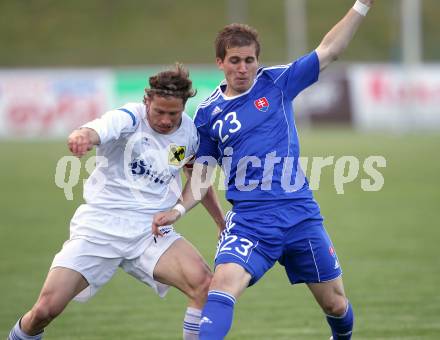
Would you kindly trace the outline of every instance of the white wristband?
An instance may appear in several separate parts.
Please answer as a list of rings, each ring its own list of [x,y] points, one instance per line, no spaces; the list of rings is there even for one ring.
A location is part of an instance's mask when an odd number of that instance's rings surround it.
[[[364,16],[366,16],[370,8],[370,7],[358,0],[357,0],[353,7],[353,9],[361,15]]]
[[[176,210],[180,213],[180,217],[181,217],[186,213],[186,209],[185,208],[182,204],[179,203],[175,205],[172,209]]]

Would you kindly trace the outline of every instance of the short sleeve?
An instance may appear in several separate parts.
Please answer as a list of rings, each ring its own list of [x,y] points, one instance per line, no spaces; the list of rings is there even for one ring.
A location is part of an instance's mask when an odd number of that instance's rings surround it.
[[[99,118],[89,122],[83,125],[82,127],[90,128],[97,132],[100,138],[101,144],[103,144],[113,140],[119,139],[123,133],[130,132],[134,131],[138,123],[138,120],[135,114],[130,110],[124,107],[109,111]]]
[[[278,87],[282,88],[288,98],[292,100],[302,91],[317,81],[319,77],[320,68],[317,53],[314,51],[289,64],[274,80],[274,82]]]

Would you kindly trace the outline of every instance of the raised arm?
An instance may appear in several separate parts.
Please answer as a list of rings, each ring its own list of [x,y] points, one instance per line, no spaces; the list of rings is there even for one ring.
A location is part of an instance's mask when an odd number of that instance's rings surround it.
[[[186,183],[182,192],[182,196],[180,202],[173,208],[168,211],[162,212],[155,214],[152,225],[152,233],[157,236],[163,236],[159,228],[162,226],[173,224],[188,211],[190,210],[200,202],[202,202],[216,223],[220,231],[224,229],[224,218],[222,210],[211,185],[207,185],[206,183],[210,183],[210,179],[215,170],[215,166],[211,166],[195,162],[190,178]]]
[[[320,69],[321,71],[327,67],[330,63],[338,59],[338,58],[343,52],[349,44],[371,5],[373,4],[374,0],[357,0],[354,6],[348,12],[326,35],[316,50],[320,63]]]
[[[138,123],[139,118],[124,106],[124,109],[118,109],[109,111],[100,117],[85,124],[80,128],[75,130],[69,135],[67,144],[70,151],[77,157],[82,157],[96,145],[104,144],[112,140],[118,139],[122,133],[134,131]]]

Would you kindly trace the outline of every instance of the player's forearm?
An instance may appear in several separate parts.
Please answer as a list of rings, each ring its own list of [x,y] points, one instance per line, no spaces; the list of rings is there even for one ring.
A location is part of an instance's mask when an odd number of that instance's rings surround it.
[[[359,27],[365,17],[353,8],[351,8],[348,12],[325,36],[316,50],[320,61],[320,67],[322,71],[325,68],[332,62],[338,59],[348,46]],[[372,3],[372,1],[363,0],[362,3],[369,7]]]
[[[184,207],[186,211],[191,209],[201,201],[205,198],[211,186],[211,177],[215,169],[204,164],[195,163],[191,171],[186,170],[185,173],[188,179],[183,190],[182,194],[181,203]],[[212,200],[212,197],[207,199]]]
[[[210,188],[196,187],[193,182],[192,184],[190,179],[186,183],[182,192],[181,198],[179,202],[184,207],[186,212],[187,212],[193,208],[204,199],[209,189]]]
[[[210,186],[206,194],[202,200],[201,202],[210,215],[218,226],[222,229],[223,229],[224,225],[224,214],[217,196],[213,187],[211,186]]]

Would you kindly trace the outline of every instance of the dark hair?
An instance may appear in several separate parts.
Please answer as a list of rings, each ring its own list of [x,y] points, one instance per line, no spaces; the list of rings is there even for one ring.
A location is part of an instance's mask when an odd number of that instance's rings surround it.
[[[241,47],[250,45],[255,44],[256,52],[256,56],[258,60],[260,52],[260,45],[259,41],[258,32],[253,28],[247,25],[234,23],[226,26],[220,31],[218,33],[215,42],[215,47],[216,57],[224,60],[226,55],[227,49],[234,47]]]
[[[164,97],[174,97],[181,98],[184,105],[188,98],[196,96],[197,91],[192,88],[192,82],[189,78],[189,72],[180,63],[176,63],[174,67],[150,77],[149,82],[150,88],[145,88],[145,93],[143,101],[146,104],[147,97],[151,99],[156,95]]]

